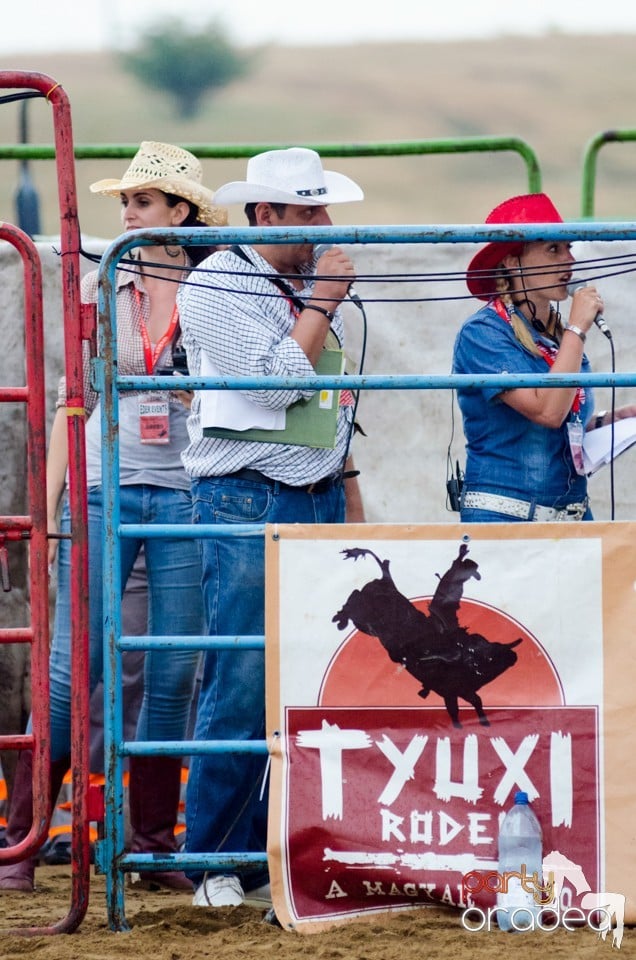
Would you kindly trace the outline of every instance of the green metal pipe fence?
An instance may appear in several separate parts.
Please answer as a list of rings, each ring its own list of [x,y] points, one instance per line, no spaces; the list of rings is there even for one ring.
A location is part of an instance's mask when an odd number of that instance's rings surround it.
[[[529,145],[517,137],[499,136],[442,139],[408,140],[344,144],[340,143],[308,143],[303,145],[315,150],[323,157],[342,157],[407,156],[478,152],[513,152],[521,157],[526,167],[528,186],[528,192],[539,192],[543,184],[537,156]],[[201,159],[230,159],[247,158],[267,150],[298,146],[298,143],[272,143],[224,144],[196,143],[180,144]],[[138,144],[76,144],[73,149],[76,160],[97,159],[132,158],[138,149]],[[49,160],[55,157],[54,146],[45,144],[0,145],[0,160]]]
[[[525,164],[528,192],[533,193],[542,191],[542,174],[537,154],[524,140],[512,136],[486,136],[480,137],[423,139],[350,143],[308,143],[303,145],[315,150],[323,157],[390,157],[425,156],[449,154],[509,152],[517,154]],[[593,218],[595,214],[596,182],[599,152],[606,144],[636,142],[636,130],[632,129],[600,131],[590,139],[584,149],[582,165],[581,204],[581,218]],[[266,150],[285,148],[299,144],[289,142],[254,143],[186,143],[180,144],[201,159],[233,159],[248,158]],[[74,151],[75,160],[118,159],[131,159],[138,150],[138,143],[103,144],[75,144]],[[22,143],[0,145],[0,160],[16,160],[21,162],[55,159],[55,147],[51,144],[33,144]]]
[[[627,142],[636,141],[636,130],[609,130],[596,134],[587,144],[584,153],[582,175],[581,213],[583,218],[594,217],[595,209],[596,179],[598,155],[602,147],[610,143]]]

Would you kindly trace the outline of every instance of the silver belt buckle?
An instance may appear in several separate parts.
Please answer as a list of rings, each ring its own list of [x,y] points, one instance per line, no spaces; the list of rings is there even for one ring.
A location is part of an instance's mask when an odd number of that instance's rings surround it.
[[[567,506],[562,512],[567,519],[577,521],[582,520],[587,508],[587,503],[583,502],[582,503],[574,504]]]

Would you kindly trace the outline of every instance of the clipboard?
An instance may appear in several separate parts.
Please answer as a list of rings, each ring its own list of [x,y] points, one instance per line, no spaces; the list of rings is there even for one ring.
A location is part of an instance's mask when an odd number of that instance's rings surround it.
[[[340,395],[340,390],[324,389],[315,391],[311,398],[298,400],[286,409],[285,424],[282,429],[270,429],[254,428],[243,430],[236,430],[219,426],[207,426],[202,429],[204,437],[268,443],[287,444],[327,449],[335,449]],[[315,368],[316,374],[325,376],[342,374],[344,370],[344,354],[342,350],[323,349]]]
[[[584,435],[583,445],[584,467],[587,476],[591,476],[602,467],[606,465],[636,444],[636,418],[630,417],[614,422],[612,431],[612,424],[588,431]]]

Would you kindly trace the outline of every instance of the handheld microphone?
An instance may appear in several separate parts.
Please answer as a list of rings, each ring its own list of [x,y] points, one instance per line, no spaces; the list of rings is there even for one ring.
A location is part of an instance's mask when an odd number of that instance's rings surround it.
[[[333,248],[335,244],[329,243],[323,243],[314,246],[314,254],[316,261],[325,253]],[[347,294],[350,298],[357,306],[361,306],[360,298],[354,288],[353,284],[350,284]]]
[[[314,246],[314,256],[317,261],[322,255],[330,250],[334,248],[334,244],[330,243],[322,243]]]
[[[594,323],[598,328],[608,339],[612,340],[612,334],[608,327],[602,314],[599,311],[594,318]],[[587,283],[583,280],[572,280],[567,286],[567,290],[570,297],[574,295],[575,291],[582,287],[586,287]]]

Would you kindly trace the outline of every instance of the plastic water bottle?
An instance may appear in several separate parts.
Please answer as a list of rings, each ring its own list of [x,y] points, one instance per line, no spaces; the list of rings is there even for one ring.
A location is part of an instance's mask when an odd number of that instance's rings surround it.
[[[535,928],[535,919],[541,909],[542,861],[542,833],[540,824],[529,803],[527,793],[520,791],[515,794],[514,806],[507,812],[501,824],[498,840],[498,867],[500,890],[497,894],[497,922],[500,929],[507,931],[521,931]],[[524,890],[522,883],[524,872],[526,877]]]

